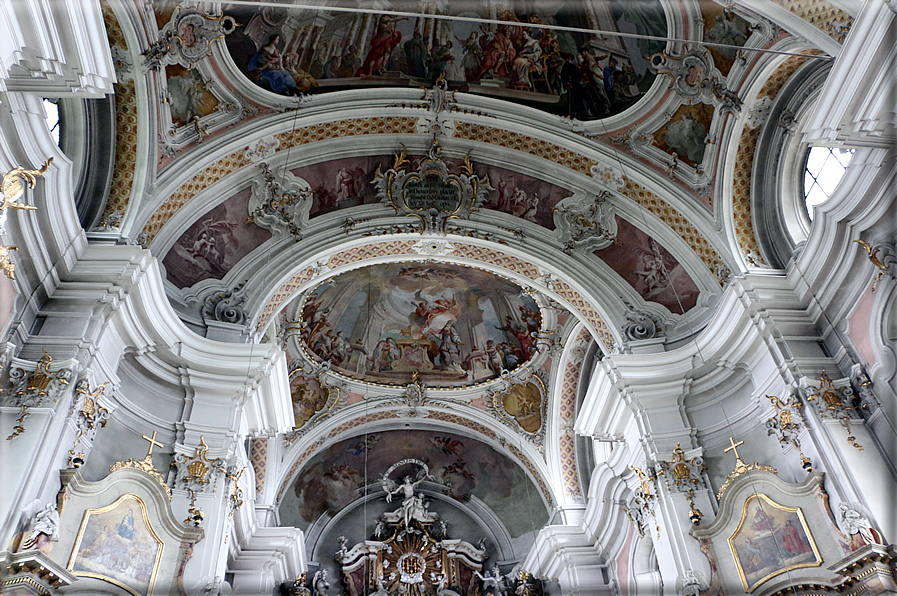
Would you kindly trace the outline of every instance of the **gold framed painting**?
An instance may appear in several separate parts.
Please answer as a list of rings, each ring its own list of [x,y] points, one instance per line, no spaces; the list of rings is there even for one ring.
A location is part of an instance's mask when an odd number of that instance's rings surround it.
[[[124,494],[112,503],[102,508],[86,510],[83,517],[67,568],[77,576],[89,577],[106,581],[122,588],[135,596],[148,596],[152,594],[161,559],[164,544],[153,529],[147,514],[146,505],[138,495]]]
[[[776,503],[765,494],[755,493],[747,498],[743,505],[740,522],[728,541],[745,592],[750,593],[769,579],[799,568],[820,566],[823,561],[802,510],[798,507],[789,507]]]

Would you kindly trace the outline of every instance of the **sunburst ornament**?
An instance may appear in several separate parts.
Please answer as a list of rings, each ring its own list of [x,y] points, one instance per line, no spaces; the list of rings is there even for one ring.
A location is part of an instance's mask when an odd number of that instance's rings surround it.
[[[383,550],[383,563],[384,585],[390,594],[401,593],[410,596],[422,596],[432,593],[433,586],[437,583],[438,576],[443,574],[442,552],[438,547],[435,540],[428,531],[414,520],[410,529],[406,528],[384,541],[392,548]]]

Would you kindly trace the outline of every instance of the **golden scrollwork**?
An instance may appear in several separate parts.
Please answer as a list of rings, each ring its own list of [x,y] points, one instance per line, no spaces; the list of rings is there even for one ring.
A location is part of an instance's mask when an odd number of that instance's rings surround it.
[[[31,189],[34,187],[37,177],[41,177],[48,169],[54,158],[49,158],[47,162],[38,170],[32,170],[24,168],[20,166],[3,175],[0,185],[0,189],[3,195],[3,200],[0,204],[0,211],[4,210],[8,208],[22,210],[35,210],[36,207],[24,204],[17,201],[23,195],[25,186],[22,181],[23,178]]]
[[[879,270],[872,285],[871,291],[875,292],[878,282],[882,276],[886,275],[897,283],[897,277],[888,271],[893,264],[897,263],[897,257],[890,254],[884,254],[882,259],[878,255],[882,248],[874,248],[869,244],[862,240],[856,239],[854,242],[861,245],[866,251],[870,262]]]
[[[149,450],[145,458],[141,460],[128,459],[127,461],[120,461],[114,464],[110,468],[110,473],[125,468],[131,468],[141,470],[156,479],[165,490],[170,500],[172,496],[171,490],[160,473],[155,468],[152,459],[152,451],[155,446],[163,447],[163,444],[155,440],[158,431],[154,431],[151,438],[144,435],[142,437],[150,442]]]
[[[863,447],[857,441],[856,437],[851,433],[850,426],[850,412],[856,409],[844,400],[827,373],[826,369],[823,369],[820,376],[820,387],[811,389],[813,392],[808,396],[808,400],[812,401],[821,396],[821,398],[825,405],[825,409],[820,411],[824,416],[827,412],[836,417],[841,416],[841,424],[847,432],[847,440],[850,445],[859,450],[863,450]]]
[[[678,441],[676,447],[673,452],[673,459],[671,462],[663,461],[658,462],[661,468],[661,473],[668,471],[672,474],[672,481],[677,489],[692,487],[700,483],[701,479],[698,475],[702,471],[707,469],[700,457],[694,457],[686,460],[684,451],[681,447],[681,445]]]

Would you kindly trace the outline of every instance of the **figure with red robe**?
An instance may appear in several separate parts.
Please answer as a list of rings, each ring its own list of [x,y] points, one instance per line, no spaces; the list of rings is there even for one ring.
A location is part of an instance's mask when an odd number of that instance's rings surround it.
[[[477,79],[481,79],[492,70],[496,76],[508,76],[507,64],[512,63],[516,56],[516,52],[511,41],[503,32],[501,26],[494,32],[492,32],[480,38],[480,44],[483,49],[483,57]]]
[[[399,17],[383,13],[380,18],[376,32],[370,43],[369,51],[361,67],[355,74],[356,76],[381,74],[383,66],[395,47],[401,42],[402,34],[396,28],[396,23],[403,20],[407,20],[407,17]]]
[[[754,519],[752,527],[755,531],[774,531],[772,519],[770,517],[761,507],[757,506],[755,509]]]
[[[797,556],[803,553],[811,552],[812,548],[808,543],[799,533],[789,518],[786,522],[782,535],[783,546],[787,552],[787,556]]]

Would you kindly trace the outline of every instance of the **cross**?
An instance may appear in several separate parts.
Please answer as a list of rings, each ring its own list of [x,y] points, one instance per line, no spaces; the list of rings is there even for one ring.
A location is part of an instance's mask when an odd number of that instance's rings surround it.
[[[154,440],[156,439],[157,431],[153,431],[152,438],[142,434],[142,438],[150,442],[150,445],[147,457],[151,457],[154,446],[163,447],[163,444]]]
[[[730,439],[731,446],[725,449],[724,452],[733,451],[737,460],[741,459],[737,451],[737,446],[743,445],[744,441],[743,440],[737,443],[736,444],[731,436]]]

